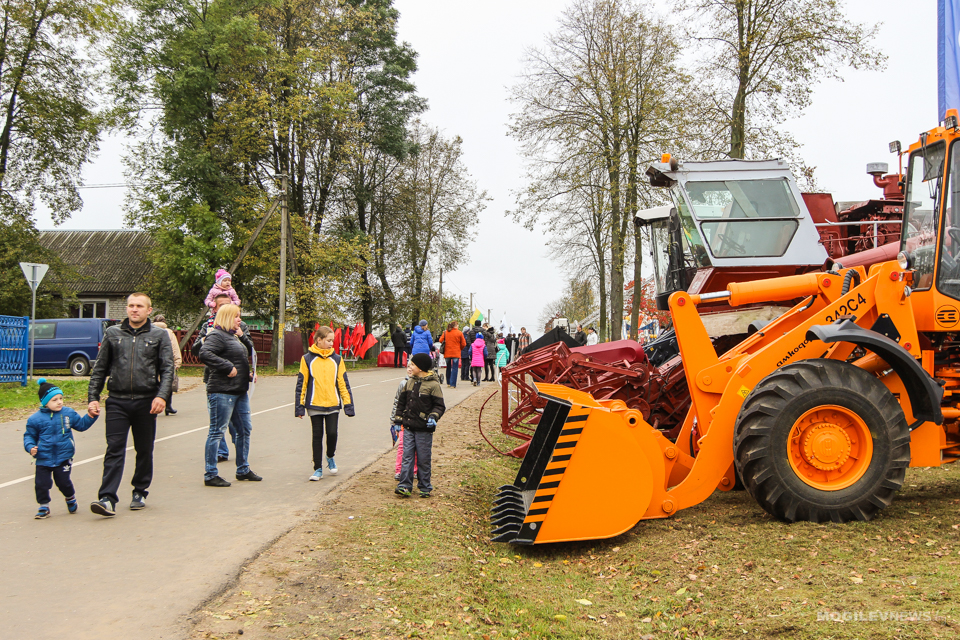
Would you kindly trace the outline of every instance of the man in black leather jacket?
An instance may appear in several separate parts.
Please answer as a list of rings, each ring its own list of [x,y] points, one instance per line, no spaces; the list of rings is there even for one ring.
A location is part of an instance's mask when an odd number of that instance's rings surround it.
[[[110,395],[105,402],[106,410],[105,427],[107,447],[104,459],[104,470],[98,501],[91,504],[91,512],[105,516],[114,516],[118,498],[117,494],[123,472],[128,432],[132,432],[136,454],[135,470],[132,478],[133,498],[129,508],[133,510],[143,509],[153,473],[153,451],[156,432],[156,416],[163,411],[170,398],[175,368],[167,330],[152,326],[149,317],[152,308],[150,298],[142,293],[133,293],[127,299],[127,320],[106,330],[96,363],[91,373],[88,391],[88,409],[93,416],[100,413],[100,395],[107,377]]]

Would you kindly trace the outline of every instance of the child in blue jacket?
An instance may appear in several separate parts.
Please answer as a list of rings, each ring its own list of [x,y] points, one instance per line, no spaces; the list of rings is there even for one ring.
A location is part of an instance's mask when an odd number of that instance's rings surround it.
[[[50,490],[54,481],[65,498],[69,514],[77,513],[78,505],[70,475],[75,448],[72,430],[85,431],[96,422],[97,416],[89,412],[83,417],[74,410],[64,406],[63,393],[60,388],[40,377],[38,392],[41,408],[28,419],[24,435],[24,449],[36,459],[35,489],[37,501],[40,506],[35,519],[47,519],[50,515]]]

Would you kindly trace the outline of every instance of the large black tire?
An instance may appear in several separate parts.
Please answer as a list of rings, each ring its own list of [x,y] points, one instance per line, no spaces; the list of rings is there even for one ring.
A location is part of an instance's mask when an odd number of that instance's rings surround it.
[[[855,520],[868,521],[890,503],[902,484],[910,459],[910,434],[902,409],[894,396],[875,376],[847,363],[826,359],[812,359],[785,366],[764,378],[745,400],[736,424],[734,442],[735,464],[747,490],[768,513],[783,521],[844,522]],[[866,424],[873,441],[873,456],[861,477],[848,487],[834,490],[819,489],[803,481],[791,465],[787,451],[789,435],[794,425],[805,413],[823,405],[836,405],[854,413]]]

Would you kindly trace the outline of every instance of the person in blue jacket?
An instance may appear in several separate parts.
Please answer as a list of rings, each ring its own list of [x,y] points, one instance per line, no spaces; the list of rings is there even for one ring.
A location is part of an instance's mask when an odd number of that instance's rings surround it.
[[[428,328],[428,324],[426,320],[421,320],[416,328],[415,327],[410,339],[411,352],[411,356],[418,353],[422,353],[431,354],[434,348],[433,344],[434,342],[432,335]]]
[[[40,409],[28,419],[24,435],[24,449],[36,459],[35,488],[37,501],[40,506],[35,519],[47,519],[50,515],[50,490],[54,482],[65,498],[69,514],[75,514],[78,508],[75,492],[70,476],[75,448],[72,430],[85,431],[96,422],[97,416],[90,412],[82,416],[72,409],[64,406],[63,391],[41,377],[38,381],[39,387]]]

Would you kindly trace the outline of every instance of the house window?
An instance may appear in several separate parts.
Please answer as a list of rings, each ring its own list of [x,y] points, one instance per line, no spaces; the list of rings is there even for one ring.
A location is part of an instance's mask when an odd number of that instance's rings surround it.
[[[78,318],[107,318],[107,300],[81,300],[78,307],[74,307],[71,311],[71,317]]]

